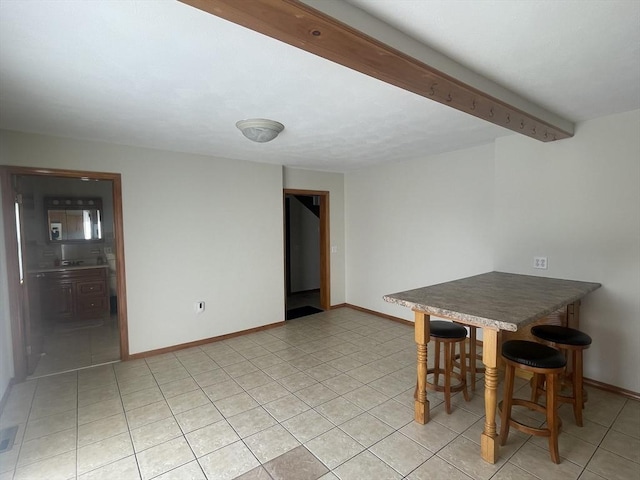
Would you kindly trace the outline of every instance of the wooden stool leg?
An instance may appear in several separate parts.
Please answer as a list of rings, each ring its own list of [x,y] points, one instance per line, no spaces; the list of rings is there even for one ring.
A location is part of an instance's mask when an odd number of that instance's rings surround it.
[[[539,374],[534,372],[531,382],[531,386],[532,390],[531,395],[531,400],[537,404],[540,393],[541,388],[543,387],[544,379],[544,375]]]
[[[476,344],[477,340],[477,329],[471,326],[469,334],[470,344],[469,361],[471,373],[471,389],[474,393],[476,386],[476,380],[477,368],[476,364],[477,346]]]
[[[506,443],[509,431],[509,420],[511,416],[513,391],[515,370],[514,366],[510,364],[506,364],[505,369],[505,379],[503,397],[501,416],[500,445],[505,445]]]
[[[445,386],[444,390],[446,411],[449,415],[451,412],[451,374],[453,366],[452,363],[452,348],[454,344],[450,342],[444,342],[445,380]]]
[[[440,358],[440,341],[436,340],[435,343],[435,354],[433,376],[434,374],[434,381],[433,383],[437,385],[439,382]]]
[[[582,350],[574,350],[573,355],[573,369],[572,378],[574,402],[574,415],[577,425],[581,427],[583,426],[583,422],[582,411],[584,407],[583,384],[583,376],[582,372],[583,366],[583,359]]]
[[[548,374],[546,377],[546,408],[547,426],[549,430],[549,449],[553,463],[560,464],[560,458],[558,448],[558,439],[559,429],[557,407],[558,409],[557,398],[559,383],[558,374]]]
[[[461,376],[463,383],[463,394],[466,402],[470,401],[469,393],[467,387],[467,370],[466,363],[467,363],[465,342],[464,340],[459,342],[460,348],[460,354]],[[453,349],[453,357],[455,357],[455,343]],[[475,384],[475,373],[474,375],[472,384]],[[475,363],[475,359],[471,358]]]

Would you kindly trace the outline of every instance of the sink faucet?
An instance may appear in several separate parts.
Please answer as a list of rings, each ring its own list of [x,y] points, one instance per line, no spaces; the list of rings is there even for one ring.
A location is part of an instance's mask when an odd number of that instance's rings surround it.
[[[62,262],[62,265],[67,266],[79,266],[84,263],[82,260],[66,260]]]

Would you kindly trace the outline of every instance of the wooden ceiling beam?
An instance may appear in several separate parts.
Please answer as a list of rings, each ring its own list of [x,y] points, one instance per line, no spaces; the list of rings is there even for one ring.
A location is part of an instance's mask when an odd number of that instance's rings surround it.
[[[505,90],[510,100],[502,99],[440,70],[378,40],[349,25],[298,0],[178,0],[186,4],[291,45],[390,84],[513,131],[544,142],[548,142],[573,136],[573,124],[535,106],[527,110],[528,101],[512,101],[515,94]]]

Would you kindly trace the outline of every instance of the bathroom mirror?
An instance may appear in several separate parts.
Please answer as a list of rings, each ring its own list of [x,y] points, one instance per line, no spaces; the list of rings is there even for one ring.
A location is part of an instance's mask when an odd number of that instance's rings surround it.
[[[102,202],[100,198],[94,198],[46,197],[44,202],[46,216],[47,238],[49,242],[77,243],[101,241],[103,237],[102,230]]]

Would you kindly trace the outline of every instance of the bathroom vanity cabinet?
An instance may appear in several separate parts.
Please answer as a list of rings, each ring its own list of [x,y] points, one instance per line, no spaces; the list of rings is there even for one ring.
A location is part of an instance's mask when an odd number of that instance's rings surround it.
[[[109,315],[109,301],[107,267],[83,267],[40,270],[31,274],[31,281],[35,283],[36,297],[31,299],[30,304],[38,309],[42,319],[49,322],[66,322],[99,319]]]

